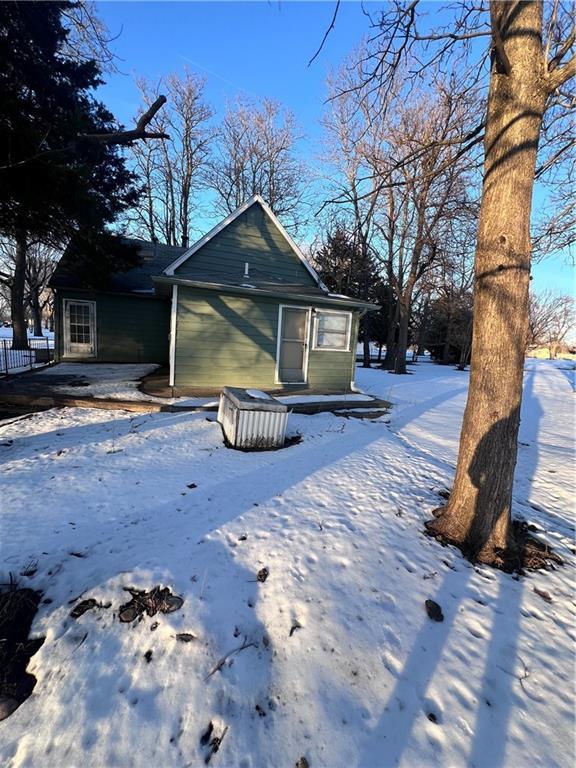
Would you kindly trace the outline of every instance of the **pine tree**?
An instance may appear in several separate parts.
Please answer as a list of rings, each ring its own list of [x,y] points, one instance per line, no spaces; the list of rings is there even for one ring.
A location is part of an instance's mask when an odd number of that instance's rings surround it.
[[[92,60],[73,60],[66,52],[67,31],[63,23],[62,14],[72,3],[61,2],[4,3],[0,20],[0,145],[0,236],[14,243],[14,267],[10,282],[14,348],[27,347],[24,313],[26,258],[30,243],[39,242],[59,246],[80,232],[92,243],[121,212],[135,203],[138,195],[134,178],[115,145],[80,137],[85,135],[110,133],[117,130],[113,115],[91,95],[101,81],[98,65]]]

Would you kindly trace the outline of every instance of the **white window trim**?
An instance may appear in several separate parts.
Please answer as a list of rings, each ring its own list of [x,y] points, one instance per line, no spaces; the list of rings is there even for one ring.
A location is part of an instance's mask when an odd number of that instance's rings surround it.
[[[310,306],[292,305],[285,305],[281,304],[279,307],[277,333],[276,366],[275,367],[275,384],[308,384],[308,379],[309,352],[310,346],[311,314],[312,310]],[[282,315],[284,309],[298,309],[306,311],[306,323],[304,356],[303,365],[304,380],[300,382],[287,382],[280,380],[280,354],[282,334]]]
[[[353,313],[348,311],[338,310],[331,310],[314,308],[314,319],[313,340],[312,347],[313,351],[330,352],[337,352],[346,353],[350,352],[350,345],[353,321]],[[336,348],[332,347],[318,346],[317,338],[318,334],[318,317],[319,313],[330,314],[346,315],[348,319],[347,333],[346,338],[346,346],[343,348]]]
[[[96,301],[71,299],[63,299],[63,315],[62,319],[63,327],[63,358],[71,359],[92,357],[97,358],[97,344],[98,338],[97,327],[97,306]],[[93,354],[75,353],[69,351],[70,342],[69,333],[69,322],[67,322],[68,309],[70,304],[83,304],[92,306],[93,310],[92,314],[94,327],[93,329],[94,333]]]
[[[178,298],[178,285],[174,284],[172,287],[171,310],[170,329],[169,363],[169,386],[174,388],[175,382],[176,348],[177,320]]]

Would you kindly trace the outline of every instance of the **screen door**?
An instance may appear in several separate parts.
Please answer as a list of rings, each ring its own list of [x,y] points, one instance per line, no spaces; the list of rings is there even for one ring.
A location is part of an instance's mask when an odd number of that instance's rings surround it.
[[[308,325],[309,313],[307,309],[283,307],[281,313],[280,336],[279,369],[279,381],[283,383],[306,383],[307,346],[308,342]]]

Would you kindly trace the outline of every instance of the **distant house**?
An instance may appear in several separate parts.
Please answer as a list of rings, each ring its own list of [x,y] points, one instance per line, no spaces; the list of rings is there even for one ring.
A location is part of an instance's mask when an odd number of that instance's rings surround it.
[[[331,294],[262,198],[254,196],[187,250],[138,241],[144,264],[128,273],[112,275],[106,290],[96,293],[83,287],[65,269],[57,269],[52,281],[56,297],[57,360],[168,363],[170,384],[178,390],[219,388],[225,385],[278,390],[304,387],[324,391],[346,391],[353,383],[359,315],[378,307],[349,297]]]

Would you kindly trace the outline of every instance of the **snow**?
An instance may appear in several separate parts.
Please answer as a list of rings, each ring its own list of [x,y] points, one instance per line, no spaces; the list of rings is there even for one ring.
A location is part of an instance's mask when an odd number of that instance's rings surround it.
[[[37,337],[33,335],[33,330],[29,329],[27,330],[27,334],[29,339],[48,338],[53,341],[54,339],[54,332],[49,330],[45,328],[43,331],[43,337]],[[12,327],[8,326],[0,326],[0,338],[12,339]]]
[[[218,734],[229,727],[220,750],[209,763],[217,768],[292,767],[305,756],[311,768],[414,766],[570,766],[574,764],[574,644],[572,495],[574,458],[572,389],[564,368],[531,359],[527,365],[515,499],[515,513],[535,524],[568,565],[520,579],[466,562],[458,552],[423,535],[423,525],[452,479],[469,374],[427,363],[411,367],[412,376],[397,377],[382,371],[358,369],[357,381],[364,390],[396,403],[385,420],[346,420],[330,414],[289,417],[289,432],[303,435],[302,443],[277,452],[243,453],[224,448],[220,427],[204,414],[133,413],[87,409],[50,410],[0,427],[0,457],[3,475],[0,491],[0,582],[38,560],[36,576],[20,578],[22,585],[43,589],[45,598],[32,632],[47,639],[28,667],[38,680],[33,695],[0,726],[0,764],[8,766],[201,766],[206,753],[198,741],[211,720]],[[123,587],[149,589],[160,583],[185,599],[182,609],[128,625],[117,620],[118,607],[129,598]],[[81,595],[113,604],[70,619],[72,601]],[[423,607],[429,597],[443,606],[444,623],[430,622]],[[255,643],[230,657],[220,670],[209,676],[221,658],[246,643]],[[190,632],[197,638],[188,644],[175,641],[176,633]],[[271,572],[263,584],[255,576],[265,566]],[[549,592],[554,602],[547,604],[533,589]]]
[[[361,394],[347,394],[325,395],[314,394],[312,395],[299,395],[277,396],[276,399],[286,404],[290,404],[314,402],[339,402],[343,401],[358,402],[370,402],[373,398],[367,395]]]
[[[271,399],[271,396],[264,392],[260,390],[256,389],[247,389],[246,391],[248,395],[256,399],[267,400]]]

